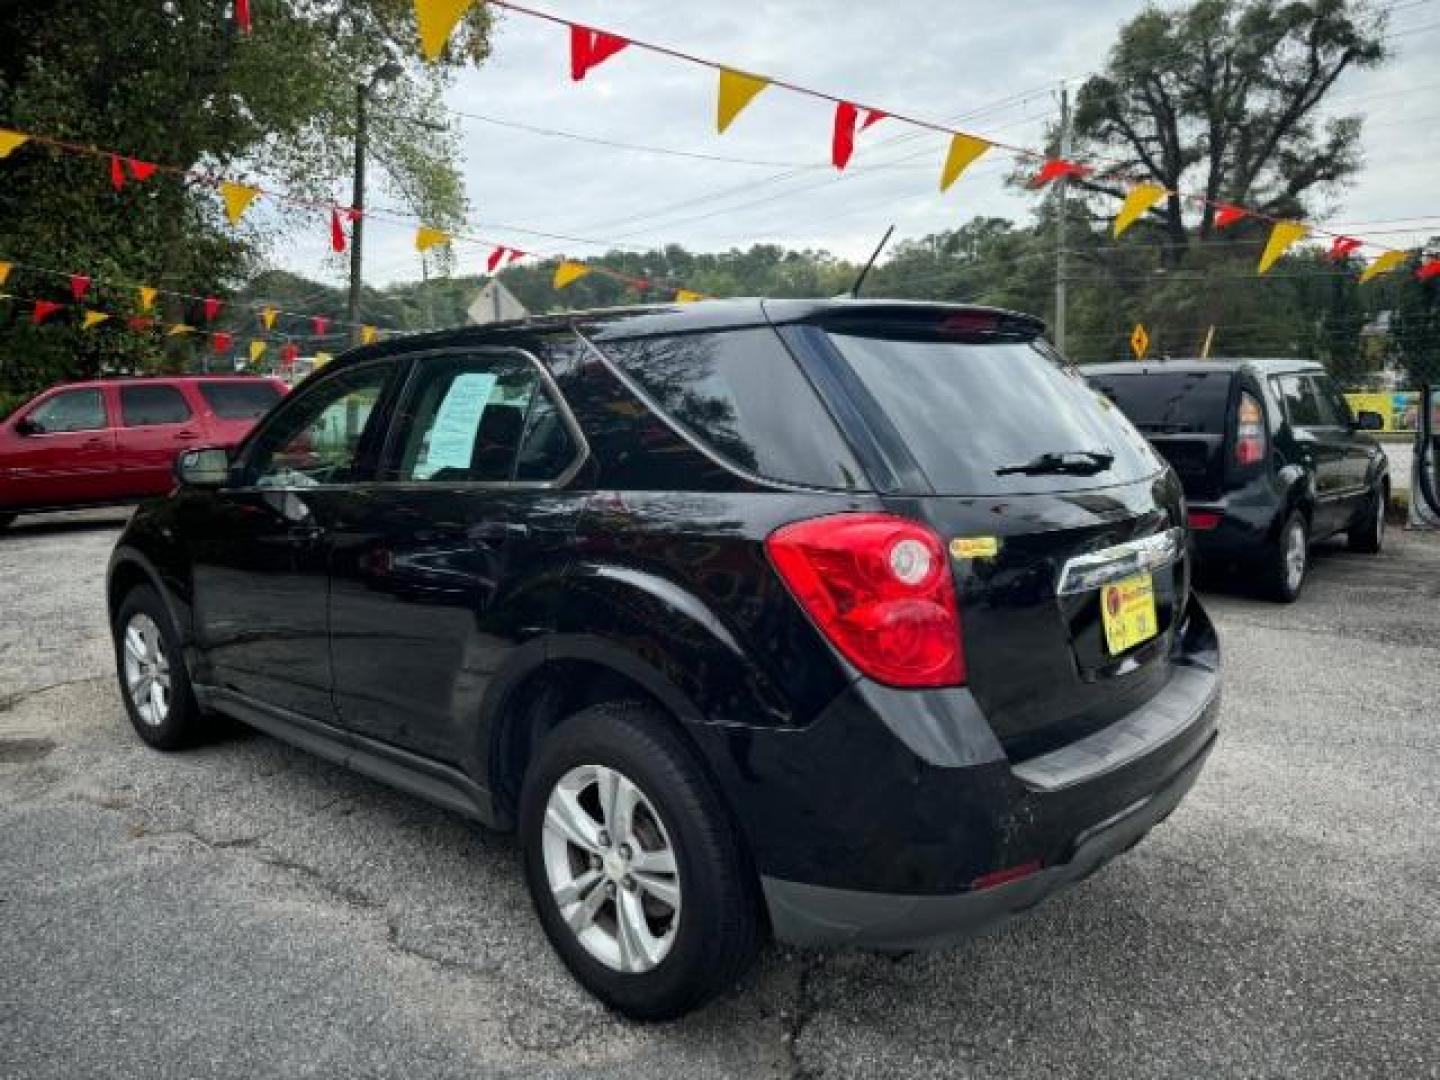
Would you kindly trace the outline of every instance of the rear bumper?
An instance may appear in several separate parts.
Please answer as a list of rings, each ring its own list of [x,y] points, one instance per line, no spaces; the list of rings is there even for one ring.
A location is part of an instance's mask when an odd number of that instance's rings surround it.
[[[1197,559],[1206,563],[1239,560],[1253,560],[1263,555],[1276,531],[1279,504],[1272,498],[1256,497],[1257,493],[1246,491],[1220,501],[1211,503],[1190,503],[1190,511],[1206,511],[1221,514],[1217,527],[1203,530],[1192,529],[1190,533],[1192,550]]]
[[[940,946],[987,930],[1033,907],[1057,891],[1090,875],[1116,856],[1130,849],[1171,813],[1194,784],[1218,736],[1213,732],[1191,761],[1158,790],[1110,819],[1092,826],[1076,836],[1068,858],[1018,880],[964,893],[938,896],[866,892],[824,887],[772,878],[761,878],[774,932],[779,939],[798,945],[856,945],[888,951]]]
[[[749,795],[734,802],[756,859],[776,936],[797,944],[853,944],[894,950],[937,944],[973,933],[1035,904],[1130,847],[1173,810],[1193,784],[1216,738],[1220,696],[1218,643],[1202,607],[1192,602],[1172,659],[1172,677],[1150,700],[1103,729],[1038,757],[1014,763],[1006,756],[967,690],[915,694],[858,684],[810,729],[784,736],[787,745],[748,746]],[[1002,885],[975,887],[996,872],[1035,863],[1040,869]]]

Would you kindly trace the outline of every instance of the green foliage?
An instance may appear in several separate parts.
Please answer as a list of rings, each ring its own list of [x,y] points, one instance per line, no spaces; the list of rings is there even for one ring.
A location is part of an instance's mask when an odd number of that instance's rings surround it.
[[[265,185],[326,201],[348,201],[358,86],[389,61],[401,61],[406,74],[377,88],[370,118],[370,153],[414,212],[441,228],[459,226],[465,211],[456,137],[440,124],[440,92],[456,66],[486,58],[490,26],[487,5],[474,6],[438,66],[418,61],[412,0],[253,0],[254,33],[244,36],[233,23],[230,4],[207,0],[88,0],[84,3],[33,0],[0,6],[0,124],[80,144],[116,149],[144,161],[262,179]],[[70,299],[63,272],[82,271],[97,279],[87,302],[120,315],[135,310],[135,290],[108,283],[141,283],[203,295],[228,293],[255,272],[268,242],[289,228],[326,228],[324,210],[277,212],[272,203],[251,211],[240,231],[227,226],[215,191],[167,170],[113,191],[106,157],[64,152],[31,142],[0,163],[0,258],[58,271],[54,276],[17,268],[6,287],[21,299],[0,304],[0,392],[28,392],[57,380],[108,371],[178,367],[201,362],[199,339],[165,339],[129,332],[119,318],[82,334],[78,312],[65,312],[36,332],[27,327],[31,298]],[[165,321],[201,322],[197,302],[171,300],[157,314]]]

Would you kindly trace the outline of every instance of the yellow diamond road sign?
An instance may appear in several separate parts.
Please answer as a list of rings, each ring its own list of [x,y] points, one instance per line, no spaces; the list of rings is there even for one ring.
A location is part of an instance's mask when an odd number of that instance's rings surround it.
[[[1132,332],[1130,343],[1136,359],[1139,360],[1143,359],[1148,349],[1150,342],[1149,336],[1143,324],[1137,323]]]

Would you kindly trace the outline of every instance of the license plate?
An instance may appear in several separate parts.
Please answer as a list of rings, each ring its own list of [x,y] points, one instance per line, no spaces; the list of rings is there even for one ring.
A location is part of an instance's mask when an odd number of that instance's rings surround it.
[[[1152,576],[1147,573],[1130,576],[1104,586],[1101,593],[1102,616],[1107,646],[1111,655],[1118,655],[1157,635],[1158,626]]]

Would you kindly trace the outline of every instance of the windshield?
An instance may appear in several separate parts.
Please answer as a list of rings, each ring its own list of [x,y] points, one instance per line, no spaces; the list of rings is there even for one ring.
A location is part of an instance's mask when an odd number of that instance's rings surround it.
[[[1155,434],[1204,433],[1224,434],[1231,378],[1230,372],[1170,372],[1172,373],[1098,374],[1089,377],[1091,383],[1121,408],[1129,419],[1143,431]]]
[[[1034,342],[984,343],[830,334],[834,342],[901,436],[937,494],[980,495],[1088,489],[1135,481],[1152,475],[1162,467],[1145,440],[1123,416],[1072,370],[1058,364]],[[1056,469],[1039,466],[1023,471],[1004,471],[1041,462],[1045,455],[1073,455],[1094,463],[1110,459],[1103,468]]]

